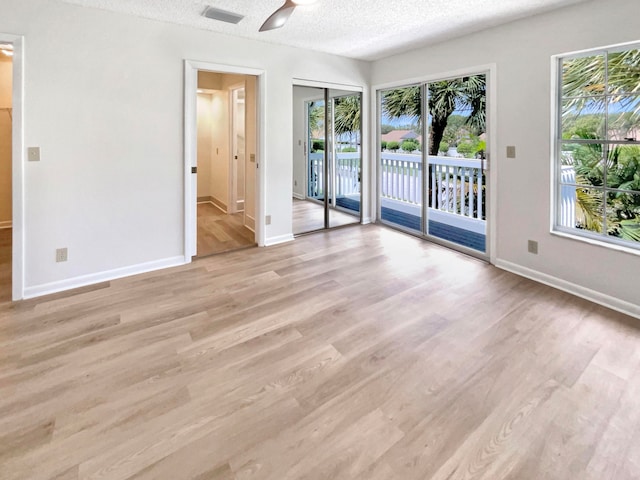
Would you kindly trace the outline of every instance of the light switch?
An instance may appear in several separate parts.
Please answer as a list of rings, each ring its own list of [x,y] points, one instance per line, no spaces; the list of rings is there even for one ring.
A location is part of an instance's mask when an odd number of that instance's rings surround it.
[[[28,161],[40,161],[40,148],[38,147],[28,147],[27,151],[28,157]]]
[[[506,154],[507,158],[514,159],[516,158],[516,147],[514,146],[507,146],[506,150]]]

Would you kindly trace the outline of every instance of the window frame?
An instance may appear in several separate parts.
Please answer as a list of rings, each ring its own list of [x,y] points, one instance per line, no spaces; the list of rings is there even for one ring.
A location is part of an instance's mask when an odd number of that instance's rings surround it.
[[[587,145],[591,144],[600,145],[603,151],[603,160],[607,158],[611,147],[619,145],[636,146],[640,147],[640,137],[632,141],[608,139],[609,111],[609,101],[604,102],[604,133],[603,138],[593,139],[574,139],[570,141],[562,139],[563,129],[563,103],[566,99],[575,97],[563,97],[563,60],[582,58],[591,56],[604,55],[605,81],[605,93],[600,95],[593,95],[594,98],[602,96],[606,100],[612,97],[608,89],[608,75],[609,67],[608,58],[609,54],[640,49],[640,41],[626,43],[555,55],[551,57],[551,177],[553,183],[551,190],[551,205],[550,228],[551,233],[563,237],[634,254],[640,256],[640,241],[627,240],[607,234],[607,215],[606,210],[607,192],[616,191],[632,194],[640,194],[640,190],[632,190],[626,191],[607,186],[606,178],[606,161],[602,186],[562,183],[562,149],[564,144],[570,143]],[[563,185],[579,188],[592,188],[602,192],[602,198],[605,203],[602,218],[604,232],[600,233],[574,227],[569,227],[562,225],[562,191]],[[640,100],[640,92],[637,95]]]

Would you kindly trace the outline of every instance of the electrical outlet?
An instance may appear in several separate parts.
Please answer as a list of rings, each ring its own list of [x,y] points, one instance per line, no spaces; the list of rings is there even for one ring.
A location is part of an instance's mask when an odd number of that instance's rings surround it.
[[[66,262],[68,259],[68,250],[65,246],[65,248],[60,248],[56,249],[56,262]]]
[[[266,225],[270,225],[271,223],[271,215],[266,215],[265,219],[265,223]]]
[[[515,159],[516,157],[516,147],[514,146],[507,146],[506,149],[506,154],[507,158],[511,159]]]
[[[40,161],[40,148],[38,147],[28,147],[27,149],[27,153],[28,161]]]
[[[538,242],[533,240],[528,240],[528,252],[532,254],[538,254]]]

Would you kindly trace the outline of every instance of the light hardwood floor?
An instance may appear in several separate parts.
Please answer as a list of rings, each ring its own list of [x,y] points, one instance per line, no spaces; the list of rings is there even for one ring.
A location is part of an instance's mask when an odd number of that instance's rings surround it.
[[[293,215],[292,221],[293,223],[292,229],[294,234],[300,234],[322,229],[324,228],[324,206],[315,202],[307,200],[302,200],[294,198],[292,207]],[[359,217],[334,209],[330,209],[330,227],[335,227],[360,223]]]
[[[229,215],[218,208],[211,203],[200,203],[197,207],[197,256],[200,257],[255,245],[255,233],[244,226],[243,213],[238,213]]]
[[[504,480],[628,480],[640,478],[640,338],[639,321],[401,233],[371,225],[314,234],[276,247],[242,250],[198,260],[191,265],[110,282],[77,291],[14,304],[0,303],[0,479],[213,479]]]

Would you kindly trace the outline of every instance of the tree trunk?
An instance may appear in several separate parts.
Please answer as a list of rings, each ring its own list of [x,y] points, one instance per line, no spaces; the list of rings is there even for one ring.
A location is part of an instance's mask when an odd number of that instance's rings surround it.
[[[431,135],[429,147],[429,155],[437,156],[440,144],[442,140],[444,133],[445,129],[447,125],[448,116],[441,118],[433,117],[430,131]]]

